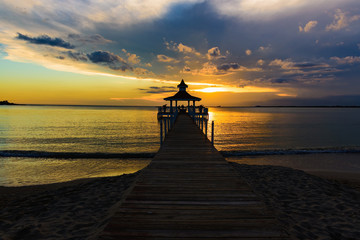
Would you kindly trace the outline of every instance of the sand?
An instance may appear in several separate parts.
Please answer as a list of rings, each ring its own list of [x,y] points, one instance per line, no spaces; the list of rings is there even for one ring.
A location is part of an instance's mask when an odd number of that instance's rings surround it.
[[[15,239],[89,239],[94,239],[107,223],[107,219],[111,216],[126,189],[131,185],[137,174],[131,174],[114,177],[110,177],[93,179],[84,179],[63,183],[44,185],[20,187],[0,187],[0,202],[1,206],[0,215],[0,239],[6,240]]]
[[[134,180],[137,174],[114,177],[78,180],[64,183],[24,187],[0,187],[0,239],[95,239],[105,226],[109,218],[118,206],[125,192]],[[274,210],[278,218],[293,239],[360,239],[360,192],[356,190],[360,183],[357,178],[350,177],[352,185],[345,185],[335,180],[328,180],[302,171],[280,166],[259,166],[231,163],[242,177],[247,181],[258,195],[263,198],[268,207]],[[346,182],[348,175],[337,175],[321,176],[330,179],[334,177]],[[324,175],[323,171],[317,175]]]
[[[301,170],[296,170],[289,167],[257,165],[259,166],[231,163],[242,177],[246,180],[256,193],[261,196],[268,207],[274,210],[278,218],[293,239],[360,239],[360,192],[356,190],[360,183],[351,178],[351,185],[345,185],[335,179],[331,179],[331,175],[321,172],[320,175],[326,176],[327,180],[307,173]],[[345,180],[347,175],[336,175],[337,179]]]

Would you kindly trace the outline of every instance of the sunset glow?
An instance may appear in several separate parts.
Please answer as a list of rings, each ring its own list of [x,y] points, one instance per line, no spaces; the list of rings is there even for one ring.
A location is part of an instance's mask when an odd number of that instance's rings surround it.
[[[359,3],[355,1],[323,0],[315,2],[306,0],[276,1],[260,1],[240,0],[220,1],[206,0],[126,1],[114,2],[89,0],[72,3],[60,3],[54,0],[43,0],[22,2],[16,1],[0,0],[0,85],[1,99],[13,102],[42,104],[151,105],[164,103],[162,98],[174,92],[178,83],[184,79],[192,91],[201,93],[205,105],[215,94],[226,93],[236,94],[230,99],[219,99],[219,104],[282,105],[291,101],[291,105],[332,103],[335,96],[339,104],[359,104],[360,98],[357,91],[360,87],[358,79],[360,59],[360,24]]]

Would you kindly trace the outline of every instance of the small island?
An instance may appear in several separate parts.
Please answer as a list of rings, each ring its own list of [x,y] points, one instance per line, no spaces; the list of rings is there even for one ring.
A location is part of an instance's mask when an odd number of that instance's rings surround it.
[[[17,104],[9,102],[6,100],[2,101],[0,101],[0,105],[17,105]]]

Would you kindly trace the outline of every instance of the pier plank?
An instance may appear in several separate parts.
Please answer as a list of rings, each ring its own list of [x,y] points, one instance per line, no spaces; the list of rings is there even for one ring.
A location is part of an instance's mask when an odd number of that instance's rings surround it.
[[[288,235],[276,219],[272,210],[267,208],[261,199],[252,190],[247,184],[226,161],[205,136],[188,115],[180,114],[174,126],[165,139],[162,146],[148,167],[143,170],[102,233],[99,239],[124,239],[128,240],[135,239],[160,239],[228,239],[288,239]]]

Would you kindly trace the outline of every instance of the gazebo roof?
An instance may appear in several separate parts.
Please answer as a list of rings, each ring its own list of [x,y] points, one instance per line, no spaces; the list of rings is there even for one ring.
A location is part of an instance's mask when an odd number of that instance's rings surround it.
[[[196,97],[189,94],[188,92],[184,91],[180,91],[175,94],[176,95],[169,97],[163,99],[167,101],[173,100],[180,101],[201,101],[201,98]]]
[[[179,89],[179,90],[175,95],[170,97],[164,98],[164,100],[169,101],[174,101],[172,100],[179,101],[201,101],[201,98],[196,97],[189,94],[186,90],[186,88],[189,86],[185,84],[184,80],[182,80],[180,84],[177,86]]]

